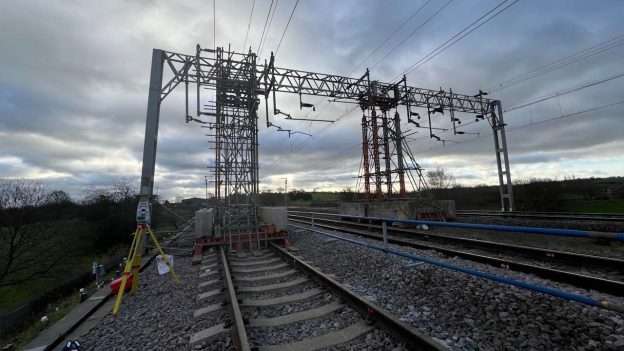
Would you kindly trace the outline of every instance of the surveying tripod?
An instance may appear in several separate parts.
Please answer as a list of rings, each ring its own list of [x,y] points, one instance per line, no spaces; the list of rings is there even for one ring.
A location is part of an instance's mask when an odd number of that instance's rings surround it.
[[[148,234],[154,243],[159,253],[169,269],[177,284],[180,284],[180,280],[163,251],[149,224],[150,217],[149,212],[149,202],[139,202],[137,214],[137,226],[130,249],[128,257],[122,276],[121,284],[117,295],[112,314],[115,316],[118,312],[129,276],[132,274],[132,282],[131,293],[135,294],[138,288],[139,270],[141,265],[142,255],[142,249],[146,238]]]

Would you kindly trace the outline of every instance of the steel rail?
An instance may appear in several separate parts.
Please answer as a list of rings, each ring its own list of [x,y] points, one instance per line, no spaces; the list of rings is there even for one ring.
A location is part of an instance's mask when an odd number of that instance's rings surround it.
[[[505,284],[514,286],[568,300],[613,311],[620,313],[624,313],[624,306],[611,303],[606,300],[597,300],[590,297],[534,284],[480,271],[473,269],[413,254],[387,247],[372,245],[368,243],[320,231],[316,229],[289,224],[289,226],[295,228],[323,235],[370,249],[379,251],[412,260],[429,264],[446,269],[460,272]]]
[[[393,228],[387,227],[388,233],[395,233],[413,239],[427,241],[433,241],[446,244],[450,243],[482,249],[492,250],[496,252],[504,252],[516,255],[520,254],[531,258],[535,258],[548,261],[560,262],[582,267],[590,266],[600,268],[609,268],[624,272],[624,259],[591,255],[580,253],[550,249],[503,243],[479,239],[474,239],[441,234],[437,234],[411,229]],[[382,226],[373,224],[368,224],[349,221],[345,221],[323,218],[315,218],[316,222],[334,223],[340,225],[370,229],[382,230]],[[310,219],[310,217],[295,215],[288,215],[292,218]]]
[[[220,255],[223,267],[223,270],[226,284],[227,298],[229,302],[230,309],[233,320],[232,336],[234,341],[234,345],[238,350],[245,351],[251,351],[246,331],[241,312],[230,271],[228,265],[223,245],[220,245]]]
[[[366,316],[376,325],[390,334],[398,340],[407,344],[410,350],[448,350],[433,339],[415,328],[402,321],[384,309],[369,301],[360,296],[336,280],[321,272],[317,269],[273,243],[270,243],[271,249],[291,264],[303,270],[324,287],[326,287],[334,294],[345,300],[347,304],[361,314]]]
[[[581,230],[545,228],[536,227],[516,226],[481,224],[453,222],[441,222],[422,220],[408,220],[395,218],[373,217],[356,216],[350,215],[321,213],[294,211],[290,211],[293,213],[301,213],[311,215],[316,215],[374,221],[390,223],[417,224],[424,224],[430,226],[458,228],[486,230],[492,231],[509,232],[532,234],[581,238],[599,238],[607,240],[624,241],[624,232],[617,233],[609,232],[601,232]]]
[[[387,238],[388,243],[424,250],[434,250],[452,256],[456,256],[500,268],[532,274],[548,279],[588,289],[596,290],[618,296],[624,296],[624,282],[616,281],[569,272],[510,260],[503,258],[492,257],[474,253],[431,245],[417,243],[403,239],[393,238]],[[379,241],[384,241],[382,236],[358,230],[341,228],[322,224],[317,224],[315,221],[314,226],[348,233]],[[309,226],[312,222],[303,222]],[[293,221],[301,223],[303,221]]]
[[[594,214],[590,213],[577,213],[555,212],[517,212],[519,211],[510,212],[471,210],[457,210],[456,212],[458,216],[478,216],[501,217],[516,218],[539,219],[559,219],[564,220],[587,221],[621,222],[624,222],[624,215],[619,214],[599,213]]]

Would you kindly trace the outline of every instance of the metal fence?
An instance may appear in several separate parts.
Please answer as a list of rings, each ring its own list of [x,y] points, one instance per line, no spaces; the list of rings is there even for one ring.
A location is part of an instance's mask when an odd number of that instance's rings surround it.
[[[96,277],[90,272],[85,272],[60,285],[45,292],[30,300],[12,311],[0,316],[0,336],[4,335],[27,322],[38,313],[42,312],[48,305],[59,299],[70,295],[80,288],[90,283]],[[115,258],[108,260],[103,263],[105,270],[109,271],[117,267],[119,263],[123,260],[124,256],[120,256]]]

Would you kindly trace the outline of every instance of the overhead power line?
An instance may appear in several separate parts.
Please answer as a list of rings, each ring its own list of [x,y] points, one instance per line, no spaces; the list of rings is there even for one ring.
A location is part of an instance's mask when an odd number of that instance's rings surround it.
[[[213,0],[213,41],[214,45],[213,46],[213,50],[216,50],[216,0]]]
[[[624,44],[624,33],[611,39],[575,53],[562,58],[543,66],[537,68],[515,77],[492,86],[488,88],[488,92],[495,92],[505,88],[519,84],[525,81],[542,75],[552,71],[569,65],[596,55]]]
[[[311,137],[284,154],[282,157],[267,167],[267,171],[269,171],[278,163],[284,160],[290,156],[293,152],[298,150],[312,141],[319,135],[326,130],[331,126],[337,123],[333,123],[324,127],[316,133]],[[449,0],[431,16],[423,23],[414,30],[396,46],[387,54],[373,66],[373,67],[395,50],[401,45],[409,38],[415,34],[416,32],[430,21],[436,16],[454,0]],[[357,105],[334,121],[337,122],[348,115],[356,109]],[[325,106],[316,116],[318,117],[330,104],[329,99]],[[427,1],[421,8],[430,2]],[[356,67],[351,72],[355,71]]]
[[[440,8],[433,14],[424,22],[419,26],[415,29],[406,37],[392,49],[388,52],[371,66],[371,69],[375,67],[397,49],[404,44],[406,40],[413,36],[414,34],[428,23],[435,17],[450,4],[453,0],[449,0]]]
[[[258,44],[258,47],[256,51],[258,53],[258,57],[259,55],[261,45],[264,39],[264,37],[269,20],[271,15],[271,11],[273,7],[274,1],[275,0],[271,0],[270,8],[269,8],[261,36],[260,40]]]
[[[280,48],[285,35],[293,16],[296,9],[298,5],[299,1],[300,0],[297,0],[294,6],[287,23],[285,28],[283,32],[276,50],[275,49],[275,54],[276,56]]]
[[[367,56],[355,67],[349,72],[348,77],[352,74],[367,60],[374,54],[384,45],[413,18],[428,4],[432,1],[428,0],[420,6],[400,25],[386,38],[380,42],[378,46]]]
[[[542,124],[575,116],[594,111],[600,110],[614,106],[624,104],[624,100],[608,104],[598,106],[580,111],[575,112],[561,115],[536,122],[532,122],[532,123],[514,127],[508,129],[508,131],[511,131],[528,127]]]
[[[438,14],[449,4],[454,0],[450,0],[439,9],[423,23],[419,26],[400,42],[399,45],[392,49],[390,53],[395,50],[409,38],[415,34],[415,33],[432,19]],[[428,0],[421,6],[405,21],[385,40],[387,40],[395,34],[412,18],[423,8],[432,0]],[[330,104],[331,100],[327,100],[323,108],[316,114],[315,118],[318,118],[325,110]],[[366,59],[358,65],[359,66],[354,67],[348,75],[349,77]],[[385,43],[383,41],[367,58],[369,57]],[[388,52],[382,59],[382,60],[390,54]],[[321,102],[324,99],[320,99],[315,105]],[[381,61],[380,59],[375,65]],[[309,113],[305,116],[308,117]],[[299,125],[303,122],[301,122],[297,125]]]
[[[530,106],[546,100],[558,97],[590,87],[598,85],[624,76],[624,72],[621,73],[583,84],[539,97],[528,102],[513,106],[504,110],[504,112],[508,112]],[[416,138],[406,138],[413,141],[427,140],[431,138],[427,135]],[[438,136],[444,134],[452,130],[449,125],[443,128],[445,130],[438,132]],[[472,124],[478,123],[476,121],[461,124],[464,128]],[[589,111],[581,111],[570,115],[576,115],[580,113],[584,113]],[[598,109],[611,106],[613,105],[606,105],[598,108]],[[543,122],[536,122],[538,123],[531,122],[531,125],[541,123]],[[468,139],[469,141],[476,138]],[[567,117],[568,115],[563,116]],[[556,118],[562,117],[560,116]]]
[[[336,119],[333,124],[329,124],[324,127],[312,136],[294,148],[281,155],[279,159],[275,161],[270,165],[267,168],[265,172],[267,172],[274,168],[278,164],[282,163],[282,161],[286,160],[293,152],[297,151],[315,139],[321,134],[325,131],[331,126],[336,124],[354,111],[358,106],[356,105],[351,109],[346,112]]]
[[[527,128],[556,121],[581,115],[586,113],[600,110],[618,105],[624,104],[624,99],[616,102],[602,105],[590,108],[583,110],[557,116],[545,119],[537,122],[533,122],[509,128],[506,129],[506,134],[516,130]],[[461,144],[465,144],[481,138],[490,134],[484,133],[475,137],[459,142],[454,143],[454,145]],[[419,153],[422,154],[427,154],[431,152],[441,148],[442,147],[435,147]]]
[[[253,14],[255,6],[255,0],[253,0],[252,6],[251,9],[247,31],[243,48],[243,52],[245,52],[247,50],[246,45],[249,35],[251,24]]]
[[[624,72],[594,81],[560,91],[556,92],[543,96],[537,98],[531,101],[521,104],[510,107],[505,109],[504,112],[507,112],[533,105],[540,102],[564,95],[597,85],[619,78],[624,76]]]
[[[275,5],[273,9],[273,13],[271,14],[270,18],[266,31],[265,35],[264,40],[261,44],[260,50],[258,52],[258,56],[260,56],[265,46],[268,39],[268,35],[270,31],[270,28],[272,24],[273,19],[275,15],[276,10],[279,2],[279,0],[275,0]]]
[[[418,61],[395,77],[392,81],[397,81],[404,75],[409,74],[453,45],[503,12],[518,2],[519,0],[514,1],[489,17],[488,19],[482,20],[511,0],[505,0],[490,10],[466,27],[432,51],[423,57]]]

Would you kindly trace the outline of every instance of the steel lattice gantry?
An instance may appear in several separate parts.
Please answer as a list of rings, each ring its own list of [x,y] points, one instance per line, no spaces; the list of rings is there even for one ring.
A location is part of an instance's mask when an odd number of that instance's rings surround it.
[[[180,84],[184,86],[187,99],[186,110],[186,122],[197,121],[210,128],[216,159],[213,169],[215,180],[215,195],[223,227],[227,230],[247,230],[255,226],[258,188],[258,96],[264,96],[268,122],[268,102],[270,93],[288,93],[331,97],[339,101],[358,102],[363,111],[368,110],[370,116],[379,109],[380,133],[382,160],[392,149],[394,154],[402,152],[400,130],[396,123],[397,116],[388,116],[388,111],[399,106],[405,106],[408,120],[413,113],[411,108],[419,107],[431,110],[474,113],[477,119],[487,119],[492,127],[498,170],[502,211],[513,211],[513,196],[501,102],[484,98],[482,93],[473,96],[454,93],[450,91],[425,89],[407,86],[406,78],[394,83],[371,81],[368,70],[361,78],[354,78],[275,67],[273,54],[268,62],[258,65],[255,53],[238,53],[221,48],[203,50],[198,44],[195,55],[180,54],[157,49],[153,49],[141,183],[141,201],[149,200],[153,193],[155,161],[161,102]],[[386,177],[387,192],[404,193],[405,171],[409,168],[399,156],[392,171],[388,164],[379,164],[378,176]],[[197,96],[195,118],[189,112],[189,85],[195,85]],[[214,104],[202,104],[202,90],[214,91],[216,98]],[[163,72],[165,65],[171,72],[171,78],[163,82]],[[386,144],[386,139],[395,139],[394,145]],[[390,187],[398,181],[398,190]],[[375,178],[375,188],[381,187]],[[395,183],[388,180],[395,176]],[[274,111],[279,112],[274,104]]]

